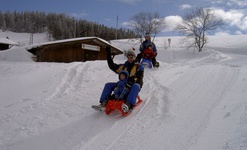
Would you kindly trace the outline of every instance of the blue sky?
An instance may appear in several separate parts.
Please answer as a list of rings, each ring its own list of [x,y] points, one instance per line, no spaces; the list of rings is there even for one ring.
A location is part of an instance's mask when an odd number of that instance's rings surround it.
[[[72,16],[78,19],[84,19],[90,21],[96,22],[111,27],[116,27],[117,17],[118,15],[118,27],[127,28],[126,24],[129,22],[131,17],[136,14],[143,11],[148,12],[158,12],[160,16],[165,18],[168,25],[168,29],[161,34],[166,35],[173,34],[171,31],[172,27],[177,23],[181,21],[181,16],[190,10],[196,7],[210,7],[215,9],[215,13],[224,19],[225,23],[228,25],[224,27],[224,30],[218,31],[217,30],[217,34],[247,34],[247,0],[69,0],[37,0],[39,1],[31,0],[0,0],[0,11],[5,12],[8,10],[12,12],[16,10],[17,12],[26,11],[39,11],[60,13],[64,13],[72,17]]]

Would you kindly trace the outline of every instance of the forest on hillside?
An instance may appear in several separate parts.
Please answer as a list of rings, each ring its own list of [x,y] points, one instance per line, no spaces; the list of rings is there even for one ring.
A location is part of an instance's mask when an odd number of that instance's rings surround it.
[[[37,11],[30,11],[18,12],[14,11],[13,13],[9,11],[4,12],[0,11],[0,28],[3,31],[9,31],[21,33],[31,33],[29,34],[47,32],[51,41],[52,39],[57,40],[81,37],[96,36],[106,40],[120,39],[133,38],[139,37],[137,36],[134,31],[128,29],[120,28],[118,29],[110,27],[94,22],[90,22],[86,20],[78,19],[80,20],[70,17],[63,13],[58,14],[54,13],[48,13]]]

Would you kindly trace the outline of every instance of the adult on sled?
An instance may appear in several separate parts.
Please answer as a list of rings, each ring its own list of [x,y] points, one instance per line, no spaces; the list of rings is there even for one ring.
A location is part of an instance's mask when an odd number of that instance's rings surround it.
[[[142,54],[142,58],[141,63],[143,66],[149,66],[147,67],[152,68],[154,66],[155,68],[155,65],[153,65],[152,60],[156,59],[154,58],[156,54],[152,49],[152,44],[148,44],[148,48],[144,50],[143,50]]]
[[[126,85],[124,86],[128,86],[130,90],[129,91],[128,95],[125,101],[122,105],[121,107],[123,111],[124,112],[126,113],[131,112],[136,103],[136,99],[140,91],[143,84],[143,80],[144,70],[143,66],[140,64],[135,62],[135,60],[136,56],[134,51],[132,50],[127,50],[126,53],[127,60],[126,62],[122,64],[118,64],[114,63],[112,57],[111,58],[110,46],[106,48],[107,57],[107,61],[109,68],[113,71],[118,74],[123,70],[127,71],[129,73],[129,77]],[[110,83],[106,83],[102,92],[100,99],[100,105],[96,105],[92,106],[94,108],[100,110],[104,110],[106,106],[109,99],[107,98],[111,97],[111,95],[118,83],[114,82],[108,82]]]
[[[141,63],[140,62],[143,57],[143,54],[145,49],[148,49],[149,44],[150,45],[152,46],[152,50],[154,51],[155,55],[152,59],[151,62],[152,60],[153,67],[159,68],[157,67],[159,67],[159,63],[156,61],[157,51],[155,44],[151,41],[151,38],[148,32],[147,34],[146,32],[145,39],[140,46],[139,51],[141,52],[137,55],[136,62],[137,62]]]

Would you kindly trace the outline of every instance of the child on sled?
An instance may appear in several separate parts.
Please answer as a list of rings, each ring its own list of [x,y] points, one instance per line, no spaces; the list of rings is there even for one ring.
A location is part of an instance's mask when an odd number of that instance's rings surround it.
[[[129,73],[127,71],[123,70],[119,73],[119,82],[118,80],[117,85],[114,89],[114,98],[118,100],[124,100],[126,97],[129,91],[129,89],[131,85],[128,85],[127,80],[128,82]]]
[[[144,58],[149,60],[153,60],[154,56],[155,58],[155,53],[152,49],[152,45],[150,44],[149,44],[147,49],[144,50],[142,54],[142,58]]]

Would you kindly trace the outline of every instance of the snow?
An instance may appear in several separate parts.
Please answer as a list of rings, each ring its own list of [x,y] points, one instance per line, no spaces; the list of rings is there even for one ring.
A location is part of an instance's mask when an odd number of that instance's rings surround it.
[[[0,43],[5,44],[13,45],[17,45],[19,44],[15,42],[11,40],[10,40],[7,38],[0,38]]]
[[[1,37],[7,36],[25,46],[18,47],[14,46],[10,50],[0,51],[0,150],[87,150],[91,149],[96,150],[128,150],[132,149],[137,150],[231,150],[247,150],[247,64],[246,35],[216,36],[209,37],[209,42],[205,50],[199,53],[193,50],[187,50],[185,45],[181,43],[181,37],[172,37],[171,47],[166,46],[168,37],[161,37],[154,39],[158,50],[158,60],[161,66],[157,69],[145,69],[144,84],[139,96],[145,101],[139,106],[127,117],[122,117],[119,112],[114,112],[108,116],[101,112],[95,112],[90,105],[97,104],[103,88],[106,82],[117,81],[117,75],[110,71],[106,61],[96,61],[65,63],[37,63],[32,61],[32,55],[26,51],[25,47],[29,41],[29,35],[12,33],[0,32]],[[127,40],[112,40],[112,44],[119,48],[126,49],[133,47],[138,51],[139,44],[138,40]],[[34,43],[46,42],[45,34],[34,35]],[[114,61],[119,63],[125,61],[124,55],[114,57]]]
[[[47,42],[43,43],[35,44],[27,46],[26,47],[27,50],[29,50],[33,48],[39,47],[45,45],[55,44],[69,42],[73,41],[77,41],[88,40],[93,39],[101,41],[101,42],[106,44],[107,45],[112,45],[110,46],[116,49],[119,49],[113,45],[110,44],[110,43],[103,39],[96,37],[82,37],[80,38],[66,39],[54,41]]]

